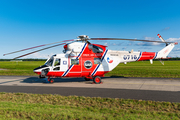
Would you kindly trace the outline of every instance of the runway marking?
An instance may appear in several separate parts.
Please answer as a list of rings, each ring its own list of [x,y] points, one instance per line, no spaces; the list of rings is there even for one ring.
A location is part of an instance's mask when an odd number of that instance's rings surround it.
[[[0,84],[3,84],[13,82],[19,81],[23,81],[23,79],[18,79],[20,80],[9,80],[4,82],[0,82]]]

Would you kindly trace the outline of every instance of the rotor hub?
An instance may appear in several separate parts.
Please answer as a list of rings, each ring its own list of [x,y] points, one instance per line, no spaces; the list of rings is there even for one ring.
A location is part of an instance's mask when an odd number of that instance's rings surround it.
[[[89,40],[89,36],[85,35],[81,35],[76,38],[78,38],[82,41],[86,41]]]

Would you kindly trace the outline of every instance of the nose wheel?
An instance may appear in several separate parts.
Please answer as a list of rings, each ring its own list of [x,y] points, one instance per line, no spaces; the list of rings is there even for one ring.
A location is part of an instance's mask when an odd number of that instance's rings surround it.
[[[54,80],[49,77],[48,78],[49,83],[54,83]]]
[[[97,76],[93,78],[93,82],[96,84],[101,84],[102,82],[101,81],[101,77]]]

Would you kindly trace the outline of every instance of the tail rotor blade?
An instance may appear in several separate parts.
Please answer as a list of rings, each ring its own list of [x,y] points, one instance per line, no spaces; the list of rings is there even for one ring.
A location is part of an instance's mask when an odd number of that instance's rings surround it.
[[[36,48],[45,46],[49,45],[63,42],[67,42],[74,41],[74,39],[70,40],[66,40],[52,43],[40,45],[37,46],[24,49],[13,52],[7,53],[8,54],[3,54],[3,56],[16,53],[19,52],[28,50]]]
[[[162,42],[166,43],[166,46],[168,46],[168,43],[164,40],[160,34],[157,34],[157,35],[161,40]]]
[[[165,41],[160,34],[157,34],[157,35],[161,40],[161,41],[165,43]]]

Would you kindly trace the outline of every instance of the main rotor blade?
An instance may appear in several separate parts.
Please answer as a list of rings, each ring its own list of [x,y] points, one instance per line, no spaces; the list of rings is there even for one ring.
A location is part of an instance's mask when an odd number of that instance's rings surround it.
[[[23,51],[32,49],[45,46],[58,43],[63,42],[75,41],[74,40],[74,39],[70,40],[66,40],[52,43],[46,44],[41,45],[37,46],[24,49],[13,52],[7,53],[8,54],[3,54],[3,56],[15,53]]]
[[[165,42],[159,41],[145,40],[135,39],[131,39],[117,38],[91,38],[88,40],[124,40],[133,41],[137,41],[150,42],[164,43],[174,43],[172,42]]]
[[[26,56],[40,51],[48,49],[54,47],[65,44],[67,43],[60,43],[62,44],[58,44],[53,46],[48,47],[35,51],[22,55],[15,58],[13,58],[13,60],[18,58]]]

